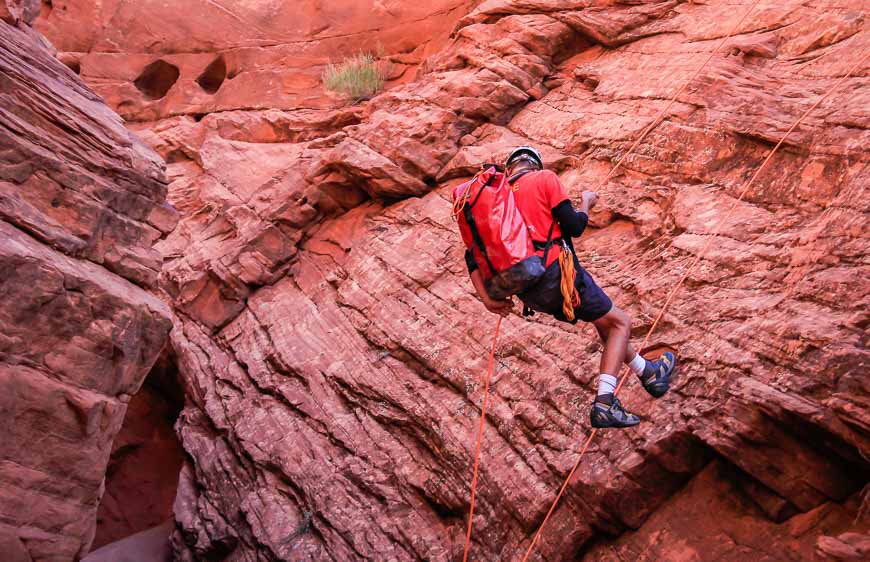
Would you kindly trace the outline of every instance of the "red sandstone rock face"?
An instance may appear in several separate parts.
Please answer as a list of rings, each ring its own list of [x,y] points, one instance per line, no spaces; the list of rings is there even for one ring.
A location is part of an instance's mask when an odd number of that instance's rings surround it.
[[[175,115],[190,115],[237,109],[286,109],[331,107],[337,101],[324,93],[319,78],[327,62],[358,51],[382,51],[392,67],[387,78],[400,82],[412,79],[421,60],[443,43],[452,24],[473,4],[468,0],[440,0],[418,3],[395,0],[331,3],[312,0],[294,1],[235,2],[203,0],[168,2],[157,0],[96,3],[89,0],[53,0],[52,9],[39,20],[38,29],[50,37],[69,63],[127,120],[149,121]]]
[[[94,535],[96,514],[112,442],[121,425],[131,395],[135,394],[163,345],[171,325],[169,307],[143,289],[154,286],[161,261],[150,245],[174,227],[176,212],[162,206],[167,189],[161,159],[126,130],[118,116],[60,62],[37,34],[23,24],[19,29],[0,20],[0,301],[0,411],[4,420],[0,460],[0,553],[13,560],[69,561],[87,553]]]
[[[820,534],[838,534],[855,526],[854,513],[859,507],[857,497],[843,505],[828,501],[805,513],[798,514],[779,524],[771,521],[757,505],[754,490],[745,488],[745,478],[720,461],[714,461],[692,479],[689,484],[661,506],[638,530],[627,532],[613,541],[604,539],[583,553],[582,560],[614,562],[625,560],[649,561],[658,560],[700,561],[709,560],[749,560],[768,561],[791,560],[860,560],[850,550],[857,554],[859,546],[851,546],[842,540]],[[816,549],[817,539],[822,548]]]
[[[40,13],[40,0],[2,0],[0,3],[0,18],[12,25],[23,24],[32,24],[33,22]]]
[[[278,98],[264,88],[245,109],[193,117],[179,114],[243,107],[198,105],[184,97],[125,106],[114,88],[126,87],[154,56],[138,58],[137,33],[116,33],[113,60],[137,69],[103,94],[133,119],[169,118],[133,126],[168,160],[169,199],[184,218],[157,247],[166,260],[160,282],[178,316],[172,338],[189,402],[177,425],[189,459],[182,471],[175,506],[177,559],[454,560],[461,556],[482,376],[494,321],[473,296],[449,202],[450,186],[517,144],[535,143],[575,197],[596,183],[749,6],[718,3],[553,1],[490,1],[461,16],[450,38],[415,77],[360,106],[339,108],[305,100],[289,85]],[[868,301],[868,70],[867,63],[794,132],[678,295],[653,342],[678,348],[683,362],[675,390],[655,403],[631,382],[624,400],[647,420],[636,430],[598,435],[533,556],[534,560],[608,556],[686,559],[716,551],[725,560],[859,552],[867,533],[866,511],[858,513],[870,445],[866,337]],[[747,180],[785,130],[870,47],[862,1],[764,3],[746,21],[608,185],[579,248],[581,261],[633,320],[635,337],[642,337],[659,307]],[[519,560],[588,433],[588,408],[600,350],[591,329],[514,316],[504,322],[485,436],[472,545],[473,560]],[[107,50],[57,25],[48,32],[62,50],[87,50],[96,62]],[[243,73],[260,68],[237,60]],[[96,86],[100,74],[83,72]]]

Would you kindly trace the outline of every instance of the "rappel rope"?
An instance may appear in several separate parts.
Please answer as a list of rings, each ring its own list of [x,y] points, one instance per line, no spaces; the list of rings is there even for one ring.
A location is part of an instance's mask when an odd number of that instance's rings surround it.
[[[484,385],[479,425],[477,435],[477,440],[474,463],[469,514],[463,562],[467,562],[471,534],[475,499],[476,485],[478,476],[479,458],[487,404],[490,379],[493,367],[496,344],[502,319],[499,315],[495,329]]]
[[[698,68],[671,97],[668,103],[664,106],[631,146],[617,161],[607,175],[599,182],[594,191],[598,191],[613,175],[628,155],[632,153],[651,130],[659,123],[661,119],[693,80],[699,75],[702,70],[731,37],[761,1],[756,0]],[[463,562],[467,562],[473,519],[473,512],[480,452],[489,382],[493,363],[492,359],[502,318],[500,317],[497,322],[493,340],[491,357],[485,378],[485,386],[479,428],[478,432],[471,489],[471,498],[467,531],[463,557]],[[459,208],[463,205],[468,196],[466,191],[460,202],[454,202],[453,215],[456,216]],[[528,557],[540,533],[540,528],[524,559]],[[581,453],[581,457],[588,445],[588,440]],[[556,501],[562,496],[564,485]],[[550,515],[549,511],[543,523]]]
[[[870,57],[869,52],[861,59],[823,95],[795,121],[774,147],[757,170],[742,188],[739,195],[724,216],[715,227],[708,240],[671,291],[659,313],[656,317],[640,347],[641,350],[648,344],[651,336],[677,292],[693,269],[700,261],[714,242],[721,228],[730,217],[737,206],[741,202],[751,186],[789,135],[802,121],[826,99],[863,63]],[[564,482],[557,496],[537,531],[522,560],[526,562],[540,536],[547,521],[552,514],[598,430],[594,428],[587,438],[573,467]],[[614,391],[615,397],[627,379],[628,369],[626,369]]]

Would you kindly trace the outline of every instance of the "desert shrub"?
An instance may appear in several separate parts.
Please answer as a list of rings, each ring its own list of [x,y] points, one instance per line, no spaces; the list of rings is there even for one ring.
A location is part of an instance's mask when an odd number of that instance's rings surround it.
[[[371,98],[383,88],[384,80],[384,70],[372,54],[364,53],[357,54],[339,63],[329,63],[323,74],[323,83],[327,89],[344,95],[354,101],[358,101]]]

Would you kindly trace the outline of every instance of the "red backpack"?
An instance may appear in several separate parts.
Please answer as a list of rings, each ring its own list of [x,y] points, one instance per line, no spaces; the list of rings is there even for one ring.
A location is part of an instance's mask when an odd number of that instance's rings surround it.
[[[454,214],[457,218],[464,243],[472,252],[484,279],[487,292],[492,299],[503,299],[523,292],[537,282],[545,273],[547,255],[552,244],[553,224],[550,229],[544,249],[544,258],[536,255],[534,245],[528,228],[517,206],[511,186],[502,170],[494,165],[487,165],[472,179],[454,188]]]

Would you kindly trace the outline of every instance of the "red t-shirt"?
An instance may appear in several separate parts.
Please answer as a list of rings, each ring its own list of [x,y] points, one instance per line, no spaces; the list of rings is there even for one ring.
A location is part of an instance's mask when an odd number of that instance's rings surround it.
[[[554,172],[547,170],[528,172],[522,176],[512,184],[518,208],[529,229],[532,239],[537,242],[546,242],[549,229],[555,222],[551,210],[561,202],[569,199],[568,193]],[[551,247],[547,261],[546,267],[557,259],[559,253]],[[562,235],[557,222],[553,228],[552,239],[558,238]],[[539,250],[537,254],[543,257],[543,250]]]

